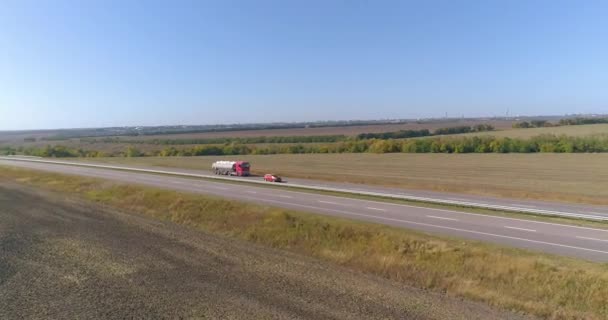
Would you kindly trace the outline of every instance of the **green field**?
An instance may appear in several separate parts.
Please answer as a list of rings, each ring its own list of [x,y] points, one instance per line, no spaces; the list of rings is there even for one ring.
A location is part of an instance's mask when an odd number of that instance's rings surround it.
[[[221,159],[244,159],[251,162],[254,173],[260,174],[271,172],[283,175],[287,178],[303,178],[425,190],[442,191],[469,194],[486,195],[513,198],[535,199],[608,205],[608,154],[555,154],[549,153],[531,154],[305,154],[225,157],[159,157],[80,159],[78,160],[108,163],[208,170],[212,162]]]

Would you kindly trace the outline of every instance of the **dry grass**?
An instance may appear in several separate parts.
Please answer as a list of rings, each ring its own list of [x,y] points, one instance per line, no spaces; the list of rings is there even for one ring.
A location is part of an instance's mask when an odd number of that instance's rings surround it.
[[[92,161],[109,163],[209,170],[211,162],[221,159],[246,159],[252,163],[252,169],[257,173],[273,172],[291,178],[307,178],[320,180],[346,182],[414,189],[494,196],[512,198],[535,199],[608,205],[608,154],[544,154],[314,154],[224,157],[114,158],[96,159]]]
[[[607,319],[608,312],[608,265],[592,263],[480,243],[433,236],[383,226],[229,201],[221,199],[129,185],[108,183],[94,179],[9,168],[1,168],[0,179],[24,183],[38,187],[75,194],[108,206],[133,211],[212,232],[309,255],[406,284],[446,292],[451,295],[469,298],[510,310],[518,310],[553,319]]]

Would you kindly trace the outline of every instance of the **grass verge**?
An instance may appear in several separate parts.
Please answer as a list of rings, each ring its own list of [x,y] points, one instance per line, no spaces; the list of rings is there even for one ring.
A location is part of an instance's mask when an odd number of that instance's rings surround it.
[[[608,319],[608,265],[536,253],[477,242],[434,236],[390,227],[225,200],[217,198],[117,183],[103,180],[4,167],[0,171],[0,179],[17,182],[50,190],[70,193],[101,204],[183,224],[209,232],[238,238],[315,257],[361,271],[378,275],[404,284],[445,292],[450,295],[463,297],[485,302],[493,306],[530,313],[544,318],[561,319]]]

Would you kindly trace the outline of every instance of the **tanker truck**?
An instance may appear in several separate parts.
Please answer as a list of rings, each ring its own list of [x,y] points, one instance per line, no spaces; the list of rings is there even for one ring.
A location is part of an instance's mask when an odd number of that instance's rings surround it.
[[[217,161],[212,164],[212,170],[215,174],[222,175],[247,176],[251,175],[250,174],[250,164],[245,161]]]

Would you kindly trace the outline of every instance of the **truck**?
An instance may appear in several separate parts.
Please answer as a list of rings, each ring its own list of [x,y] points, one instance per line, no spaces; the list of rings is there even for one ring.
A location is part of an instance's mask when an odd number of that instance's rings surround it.
[[[217,161],[212,164],[212,170],[215,174],[219,175],[250,176],[250,166],[249,162],[243,161]]]

